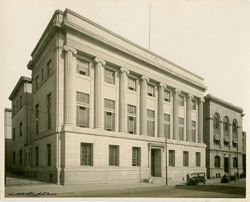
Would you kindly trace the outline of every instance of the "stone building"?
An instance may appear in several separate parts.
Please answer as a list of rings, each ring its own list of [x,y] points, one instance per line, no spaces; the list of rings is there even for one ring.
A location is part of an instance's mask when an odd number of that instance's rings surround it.
[[[11,155],[11,151],[12,135],[12,110],[8,108],[5,108],[4,113],[4,130],[5,148],[5,167],[6,171],[10,169],[11,167],[11,159],[12,159],[10,155]]]
[[[211,95],[205,95],[204,112],[204,141],[207,145],[206,154],[206,160],[207,174],[208,178],[218,178],[222,177],[226,172],[232,175],[241,174],[243,173],[243,156],[242,151],[243,147],[242,130],[242,125],[243,109],[240,108],[222,100]]]
[[[153,53],[77,14],[67,8],[64,12],[57,10],[42,35],[31,55],[32,59],[27,66],[32,72],[32,121],[26,122],[32,124],[31,141],[29,145],[30,162],[24,170],[28,170],[35,177],[60,184],[73,184],[119,182],[137,182],[145,180],[151,180],[156,183],[165,183],[172,184],[184,181],[187,173],[199,171],[206,172],[205,157],[206,146],[203,142],[203,95],[206,89],[203,78]],[[10,98],[15,102],[13,94]],[[16,147],[17,152],[21,149]]]

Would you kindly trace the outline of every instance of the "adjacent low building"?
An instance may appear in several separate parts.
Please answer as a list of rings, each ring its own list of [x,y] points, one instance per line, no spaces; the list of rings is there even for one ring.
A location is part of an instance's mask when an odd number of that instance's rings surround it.
[[[207,174],[208,178],[218,178],[222,177],[226,173],[233,175],[239,175],[243,173],[243,149],[242,126],[243,109],[225,101],[215,97],[211,95],[205,95],[204,112],[204,141],[207,145],[206,154],[206,160]]]

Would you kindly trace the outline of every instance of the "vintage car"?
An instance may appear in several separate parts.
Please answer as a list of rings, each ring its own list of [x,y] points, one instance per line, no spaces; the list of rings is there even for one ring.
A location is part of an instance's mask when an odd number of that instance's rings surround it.
[[[236,180],[236,176],[227,174],[224,174],[222,178],[221,179],[221,183],[229,183],[231,181],[235,181]]]
[[[199,172],[195,173],[191,173],[190,175],[187,175],[187,185],[199,185],[197,184],[201,183],[205,184],[206,182],[206,177],[205,172]]]

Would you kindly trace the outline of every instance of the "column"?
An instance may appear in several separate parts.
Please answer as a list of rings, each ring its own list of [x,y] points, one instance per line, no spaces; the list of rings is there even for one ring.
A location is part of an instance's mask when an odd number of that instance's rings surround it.
[[[147,77],[143,76],[141,77],[141,81],[140,98],[140,134],[143,135],[147,135],[147,82],[150,80]]]
[[[158,137],[164,137],[164,91],[165,85],[161,83],[160,83],[158,87],[158,93],[159,91],[158,96]]]
[[[94,94],[95,90],[93,89],[95,88],[94,81],[94,67],[93,63],[89,63],[90,71],[89,70],[90,80],[90,93],[89,97],[90,101],[89,122],[89,126],[90,128],[94,128],[94,121],[95,123],[94,119],[95,115],[94,117],[94,105],[95,107],[94,100],[94,96],[95,98]]]
[[[193,96],[189,94],[187,95],[186,110],[186,141],[192,141],[192,121],[191,117],[192,111],[192,105],[191,107],[192,102],[192,98]]]
[[[203,143],[203,104],[204,100],[202,97],[198,102],[198,141],[199,143]]]
[[[173,139],[179,139],[178,126],[178,99],[180,91],[178,89],[174,89],[173,94]]]
[[[95,128],[102,129],[104,129],[104,109],[103,90],[103,74],[104,70],[103,66],[105,65],[105,61],[99,58],[95,58],[94,63],[95,61],[95,79],[94,77],[95,93],[94,99],[95,107],[95,119],[94,117],[95,123]]]
[[[128,78],[129,70],[125,68],[122,67],[120,70],[121,71],[120,78],[120,88],[119,105],[120,110],[119,108],[120,113],[119,118],[120,132],[127,132],[127,96],[128,82]]]
[[[75,96],[74,81],[73,76],[74,78],[75,64],[74,56],[77,52],[76,49],[72,48],[67,45],[64,46],[65,56],[65,75],[64,77],[65,83],[64,106],[64,123],[67,124],[73,125],[74,124],[74,120],[75,114],[73,114],[73,106],[75,105],[74,100]]]
[[[229,147],[231,150],[233,148],[232,143],[232,137],[233,139],[232,134],[232,125],[233,124],[229,123],[229,140],[230,138]]]

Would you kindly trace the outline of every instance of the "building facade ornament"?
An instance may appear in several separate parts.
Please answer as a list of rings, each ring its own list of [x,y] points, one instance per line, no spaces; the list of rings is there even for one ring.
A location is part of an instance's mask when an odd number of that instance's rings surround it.
[[[101,63],[103,66],[106,65],[106,61],[98,57],[95,57],[94,62],[97,63]]]
[[[77,54],[77,50],[74,48],[67,45],[64,45],[64,49],[67,53],[68,51],[72,52],[73,55],[76,55]]]

